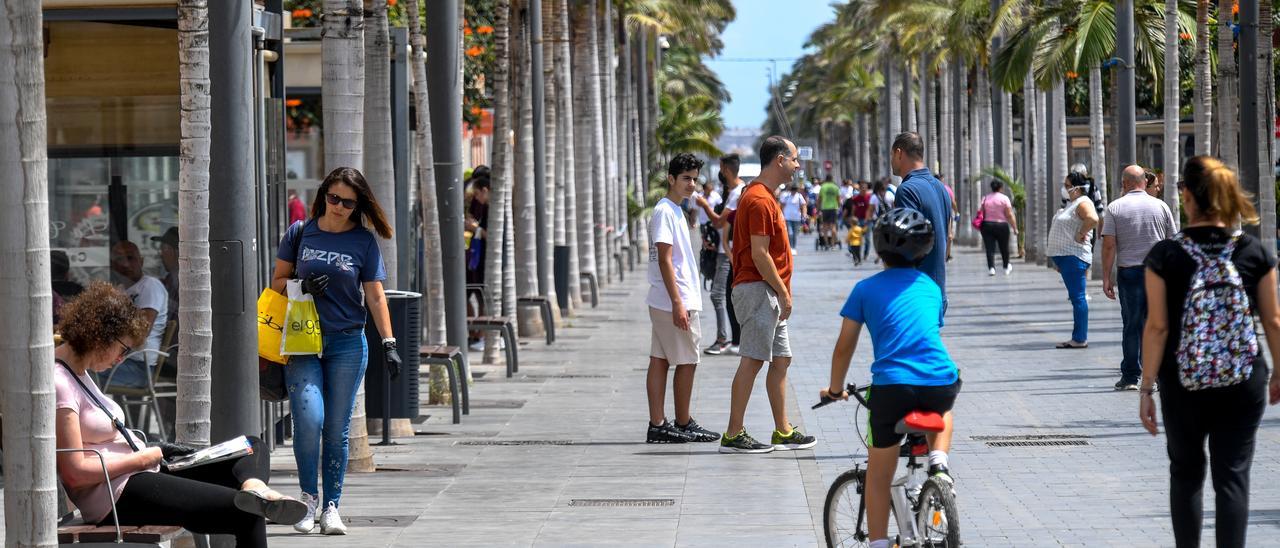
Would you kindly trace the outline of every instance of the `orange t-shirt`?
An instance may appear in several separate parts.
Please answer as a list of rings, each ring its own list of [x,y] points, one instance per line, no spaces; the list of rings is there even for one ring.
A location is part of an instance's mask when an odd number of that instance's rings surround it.
[[[747,186],[742,193],[734,217],[733,226],[732,267],[734,271],[733,285],[764,280],[751,258],[750,240],[752,235],[763,235],[771,237],[768,251],[783,283],[790,292],[792,270],[792,258],[789,245],[787,229],[779,205],[772,192],[762,183],[753,182]]]

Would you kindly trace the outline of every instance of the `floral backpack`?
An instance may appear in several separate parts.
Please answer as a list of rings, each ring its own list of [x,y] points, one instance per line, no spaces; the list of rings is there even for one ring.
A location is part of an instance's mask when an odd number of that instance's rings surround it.
[[[1241,234],[1236,232],[1220,254],[1212,258],[1182,232],[1174,238],[1197,264],[1184,304],[1180,341],[1176,353],[1181,383],[1188,391],[1229,386],[1243,382],[1249,378],[1259,349],[1248,296],[1240,275],[1231,259]]]

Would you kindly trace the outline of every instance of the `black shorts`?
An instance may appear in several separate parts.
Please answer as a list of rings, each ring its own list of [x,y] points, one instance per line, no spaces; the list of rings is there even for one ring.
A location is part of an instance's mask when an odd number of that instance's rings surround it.
[[[958,378],[954,384],[939,386],[925,386],[898,384],[890,385],[873,385],[867,395],[869,407],[868,421],[869,431],[867,444],[876,448],[887,448],[897,446],[905,436],[895,432],[896,424],[912,411],[916,410],[931,411],[943,414],[951,410],[963,384]]]
[[[822,223],[829,224],[835,224],[838,219],[838,210],[821,210],[821,219]]]

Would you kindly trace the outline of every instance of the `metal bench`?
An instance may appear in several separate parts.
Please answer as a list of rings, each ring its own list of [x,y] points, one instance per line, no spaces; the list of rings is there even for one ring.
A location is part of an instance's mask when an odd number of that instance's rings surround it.
[[[598,281],[594,273],[584,271],[580,273],[580,281],[585,282],[589,285],[589,290],[592,308],[596,308],[599,303],[599,288]]]
[[[523,306],[535,306],[539,307],[545,330],[546,340],[546,344],[550,345],[556,341],[554,315],[549,298],[540,296],[517,297],[517,304]]]
[[[184,528],[177,526],[121,526],[116,515],[115,502],[113,498],[111,506],[112,525],[95,525],[84,523],[78,512],[67,513],[58,521],[58,545],[73,545],[87,548],[91,546],[100,547],[130,548],[157,547],[170,542],[184,533]],[[112,490],[111,481],[101,452],[94,449],[56,449],[56,453],[90,453],[95,455],[100,464],[108,491]],[[59,480],[58,485],[60,506],[66,502],[65,490]],[[63,506],[58,513],[63,514]]]
[[[481,283],[479,284],[466,284],[466,291],[469,297],[472,292],[477,293],[480,307],[477,315],[486,315],[490,313],[491,302],[487,286],[486,284]]]
[[[518,370],[517,341],[515,328],[510,318],[501,316],[478,316],[468,318],[467,323],[468,330],[491,332],[497,332],[503,337],[504,349],[506,356],[506,372],[509,379]]]
[[[616,252],[612,254],[617,266],[617,273],[619,277],[619,282],[624,281],[625,276],[624,275],[625,269],[623,257],[621,252]]]
[[[425,345],[420,348],[420,362],[431,365],[442,365],[446,369],[450,386],[452,409],[452,424],[460,424],[461,414],[469,414],[469,390],[465,376],[466,367],[462,353],[458,347],[431,345]]]

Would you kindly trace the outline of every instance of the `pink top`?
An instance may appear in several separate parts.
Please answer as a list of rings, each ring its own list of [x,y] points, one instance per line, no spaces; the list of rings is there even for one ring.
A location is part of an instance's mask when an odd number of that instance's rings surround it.
[[[1005,194],[998,192],[993,192],[984,197],[980,206],[983,210],[984,215],[983,222],[1011,222],[1006,214],[1006,208],[1013,209],[1009,199]]]
[[[72,374],[64,367],[55,363],[55,384],[56,400],[55,409],[68,409],[77,414],[83,448],[100,450],[108,461],[133,453],[132,449],[123,436],[115,428],[111,419],[101,410],[78,384]],[[105,482],[84,488],[68,490],[68,494],[75,506],[80,509],[83,518],[90,523],[97,523],[110,512],[112,501],[108,499],[107,487]],[[114,415],[123,419],[124,415],[119,405],[104,395],[86,372],[81,378],[85,385]],[[111,479],[113,490],[110,496],[117,500],[122,492],[129,477],[138,472],[131,472]],[[95,469],[100,469],[97,457],[91,454],[86,454]],[[135,442],[140,448],[146,444],[135,437]],[[158,465],[149,471],[159,472]]]

